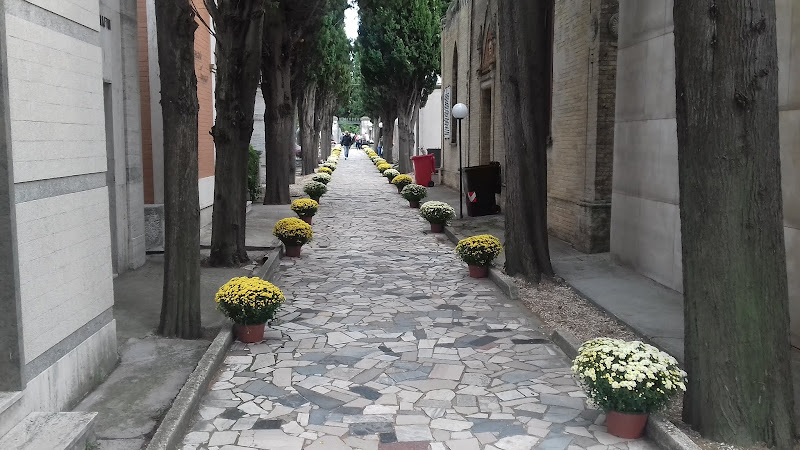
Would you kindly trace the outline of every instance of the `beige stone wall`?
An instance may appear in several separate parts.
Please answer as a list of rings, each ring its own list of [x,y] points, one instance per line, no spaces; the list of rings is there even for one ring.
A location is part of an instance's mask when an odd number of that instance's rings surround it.
[[[552,136],[553,144],[548,157],[549,195],[549,227],[552,234],[587,252],[606,251],[608,247],[608,230],[610,218],[610,205],[616,60],[616,39],[607,25],[617,9],[617,0],[558,0],[556,4],[553,73],[554,83]],[[453,69],[454,49],[458,47],[457,96],[452,103],[463,102],[470,107],[469,117],[464,120],[463,139],[464,166],[478,165],[490,161],[499,161],[505,170],[506,148],[499,80],[500,70],[499,51],[495,38],[496,62],[492,71],[480,72],[484,31],[488,21],[497,31],[497,0],[460,0],[451,7],[444,22],[442,67],[444,88],[453,86],[456,76]],[[458,187],[458,146],[449,139],[443,139],[444,159],[444,182],[451,186]],[[498,200],[503,205],[504,193]]]
[[[489,24],[494,30],[496,44],[497,20],[497,0],[459,0],[452,5],[444,21],[442,36],[443,41],[442,56],[442,88],[453,87],[457,78],[456,96],[452,99],[451,104],[464,103],[469,107],[469,116],[463,120],[462,141],[463,167],[485,164],[491,161],[498,161],[505,167],[505,149],[501,99],[499,93],[499,53],[495,52],[496,58],[493,69],[485,73],[478,73],[481,65],[484,27]],[[458,188],[459,155],[457,141],[442,136],[443,158],[443,180],[445,184]],[[457,47],[458,56],[457,75],[453,70],[454,55]],[[453,119],[452,132],[457,136],[457,123]],[[502,206],[504,195],[500,195],[497,200]],[[481,156],[481,149],[484,144],[487,148]]]
[[[673,289],[682,291],[682,273],[675,104],[674,42],[672,20],[673,0],[620,0],[620,35],[619,44],[617,114],[611,250],[616,260]],[[800,194],[800,57],[800,4],[792,0],[776,0],[779,67],[779,111],[786,248],[793,344],[800,345]]]

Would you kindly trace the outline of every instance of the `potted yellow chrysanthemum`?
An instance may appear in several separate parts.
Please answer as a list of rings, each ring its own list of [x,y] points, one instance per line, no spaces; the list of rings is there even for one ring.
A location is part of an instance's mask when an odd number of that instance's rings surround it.
[[[495,237],[491,235],[486,234],[473,236],[459,241],[456,247],[456,253],[460,256],[462,260],[468,264],[470,277],[475,278],[484,278],[488,276],[488,267],[495,258],[502,252],[503,248],[499,240]]]
[[[286,218],[277,222],[272,233],[281,240],[285,247],[285,255],[291,257],[299,257],[301,252],[302,246],[313,238],[313,232],[311,226],[303,220],[296,218]]]
[[[645,428],[649,414],[666,406],[672,397],[685,389],[686,373],[678,367],[678,362],[671,356],[650,345],[637,341],[628,342],[609,338],[601,338],[587,341],[581,347],[571,369],[593,403],[606,412],[606,423],[609,433],[622,438],[633,439],[641,437]]]
[[[234,332],[237,339],[245,343],[255,343],[263,340],[266,323],[274,318],[276,312],[284,302],[285,298],[281,290],[272,284],[259,278],[236,277],[232,279],[220,288],[215,297],[217,309],[234,322]]]
[[[313,199],[309,199],[301,198],[293,201],[291,205],[291,209],[298,215],[298,217],[310,225],[312,225],[313,216],[317,213],[319,207],[319,203]]]

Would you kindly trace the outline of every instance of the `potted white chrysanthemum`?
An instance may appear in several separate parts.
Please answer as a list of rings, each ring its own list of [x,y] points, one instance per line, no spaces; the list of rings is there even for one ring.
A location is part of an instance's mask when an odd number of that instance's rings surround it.
[[[586,342],[581,347],[571,369],[593,403],[606,412],[606,423],[609,433],[622,438],[635,439],[641,437],[647,422],[648,415],[666,406],[671,398],[679,392],[685,391],[686,373],[680,369],[675,358],[650,345],[637,341],[630,342],[607,338],[599,338]]]
[[[430,223],[432,233],[439,233],[443,232],[444,226],[448,224],[455,216],[455,212],[454,208],[445,202],[437,201],[430,201],[423,203],[420,209],[420,215]]]

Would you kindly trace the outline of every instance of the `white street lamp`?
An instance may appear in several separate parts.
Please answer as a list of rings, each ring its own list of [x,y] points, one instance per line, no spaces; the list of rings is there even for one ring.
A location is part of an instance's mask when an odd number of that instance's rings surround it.
[[[468,107],[462,103],[457,103],[452,109],[452,116],[457,120],[458,126],[458,136],[459,158],[459,194],[460,218],[463,219],[463,202],[464,198],[463,191],[463,169],[462,146],[462,120],[468,116]]]

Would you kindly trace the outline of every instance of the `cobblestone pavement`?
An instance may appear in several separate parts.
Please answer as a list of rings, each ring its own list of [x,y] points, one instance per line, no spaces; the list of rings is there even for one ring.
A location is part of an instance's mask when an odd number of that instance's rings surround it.
[[[234,450],[258,448],[272,450],[419,450],[614,449],[647,450],[657,448],[647,441],[628,441],[607,435],[602,414],[586,407],[583,393],[571,377],[567,358],[539,331],[535,320],[523,307],[505,297],[489,280],[472,280],[444,237],[422,232],[428,227],[375,169],[362,152],[353,150],[348,161],[342,160],[314,221],[315,241],[304,249],[301,259],[284,259],[275,283],[284,290],[288,300],[278,320],[269,326],[263,343],[252,345],[234,344],[209,393],[204,398],[195,424],[184,440],[184,449]]]

